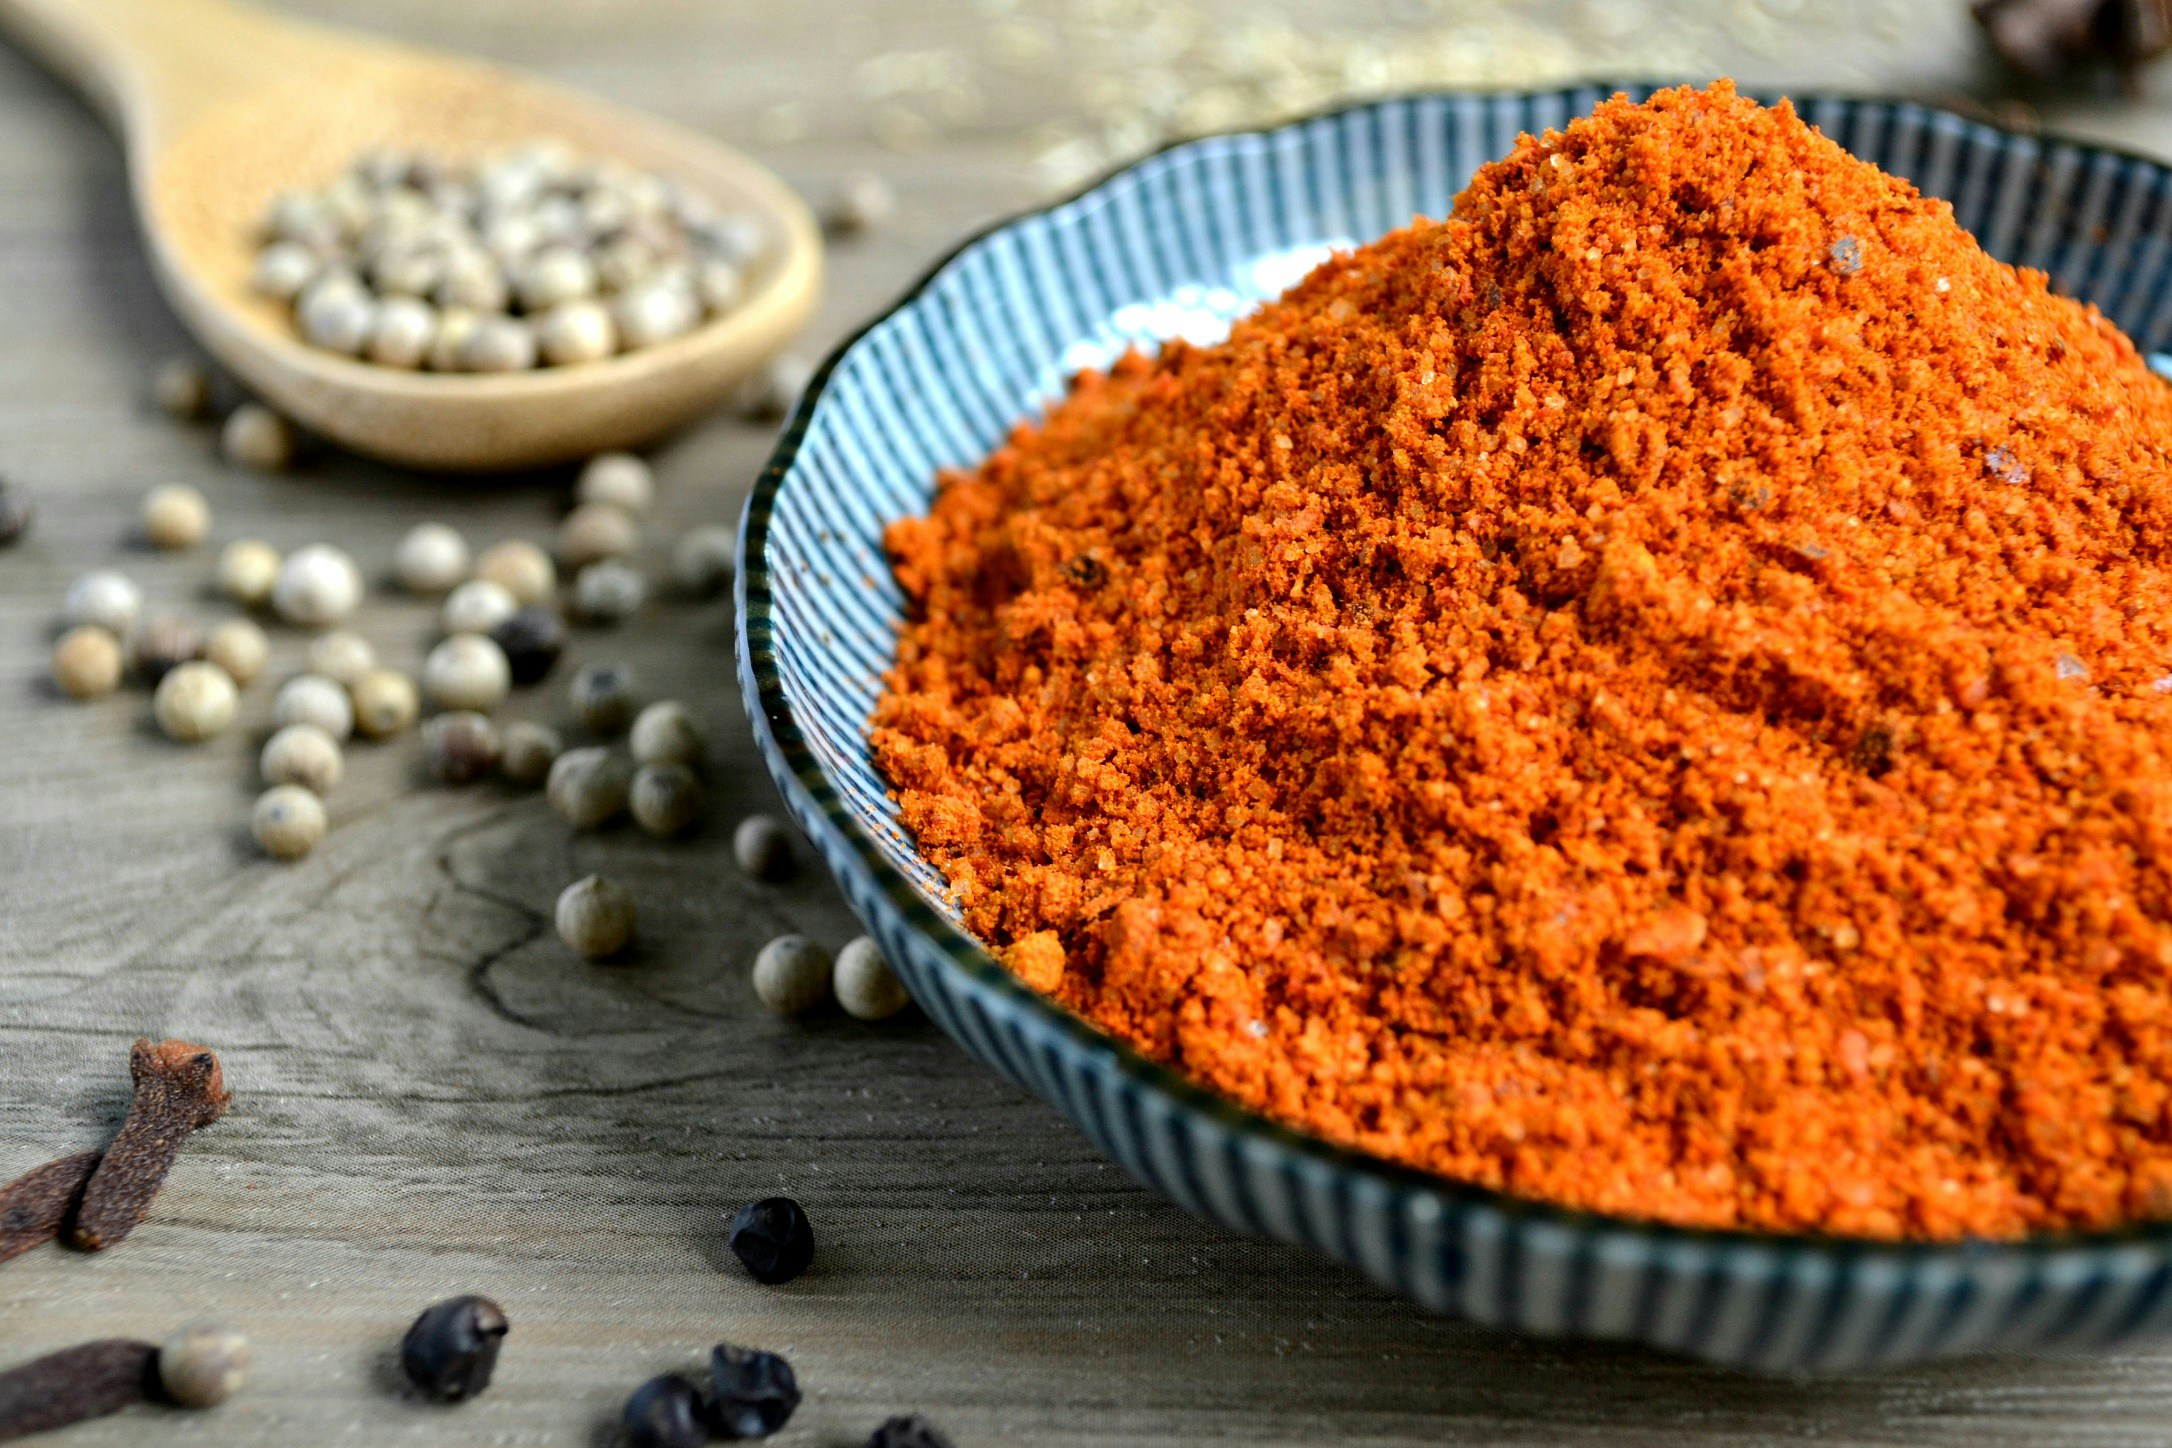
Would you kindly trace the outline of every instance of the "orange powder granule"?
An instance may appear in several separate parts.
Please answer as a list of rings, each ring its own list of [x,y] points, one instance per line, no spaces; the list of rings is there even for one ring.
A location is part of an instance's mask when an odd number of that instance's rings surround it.
[[[1363,1151],[1537,1199],[1679,1223],[1909,1238],[1998,1237],[2172,1215],[2172,395],[2104,317],[1985,255],[1938,203],[1725,84],[1610,104],[1480,171],[1445,222],[1422,221],[1330,262],[1213,347],[1175,345],[1093,376],[974,471],[945,475],[930,518],[897,523],[887,539],[913,608],[872,736],[908,829],[952,885],[970,924],[1027,980],[1085,1018],[1246,1106]]]

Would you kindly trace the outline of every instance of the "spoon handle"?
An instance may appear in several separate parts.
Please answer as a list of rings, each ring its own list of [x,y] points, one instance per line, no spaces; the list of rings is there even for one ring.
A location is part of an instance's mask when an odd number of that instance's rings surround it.
[[[146,155],[213,104],[297,75],[297,68],[323,64],[325,43],[307,29],[230,0],[0,0],[0,30],[75,86],[127,142],[132,158]]]

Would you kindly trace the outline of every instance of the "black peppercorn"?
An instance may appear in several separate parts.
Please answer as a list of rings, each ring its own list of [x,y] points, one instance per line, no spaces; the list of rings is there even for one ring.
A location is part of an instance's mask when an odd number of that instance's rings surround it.
[[[471,1295],[448,1299],[427,1309],[413,1322],[402,1343],[401,1364],[406,1376],[421,1390],[444,1401],[463,1401],[481,1393],[488,1386],[508,1324],[502,1310],[490,1299]]]
[[[772,1285],[786,1283],[800,1275],[810,1265],[815,1247],[810,1221],[798,1202],[786,1197],[773,1197],[746,1204],[733,1217],[728,1239],[731,1249],[757,1281]]]
[[[718,1343],[711,1353],[711,1392],[705,1408],[710,1429],[721,1438],[746,1439],[767,1437],[782,1428],[802,1400],[793,1371],[786,1359],[769,1352]]]
[[[0,549],[13,544],[29,529],[34,517],[34,507],[31,500],[20,488],[0,478]]]
[[[929,1421],[917,1415],[901,1415],[888,1419],[872,1432],[865,1448],[954,1448],[950,1439]]]
[[[698,1448],[709,1441],[709,1429],[702,1420],[700,1392],[694,1383],[681,1375],[667,1374],[646,1381],[629,1397],[622,1415],[634,1448]]]
[[[560,659],[568,636],[565,625],[555,610],[543,605],[529,605],[518,609],[491,630],[491,636],[504,652],[509,663],[513,682],[518,685],[531,685],[545,678]]]

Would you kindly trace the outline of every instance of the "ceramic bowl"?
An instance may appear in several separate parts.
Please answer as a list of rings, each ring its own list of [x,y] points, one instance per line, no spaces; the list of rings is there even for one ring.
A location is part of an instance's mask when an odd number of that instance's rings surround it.
[[[741,679],[761,748],[791,809],[922,1008],[973,1056],[1054,1105],[1137,1179],[1217,1223],[1321,1250],[1429,1308],[1524,1332],[1626,1339],[1739,1367],[1789,1371],[1858,1368],[1987,1349],[2108,1349],[2172,1331],[2172,1229],[2012,1243],[1900,1244],[1678,1229],[1534,1204],[1398,1167],[1295,1133],[1194,1086],[1020,985],[967,932],[897,822],[864,737],[904,604],[879,545],[887,521],[926,512],[938,468],[973,463],[1056,396],[1070,372],[1176,335],[1211,341],[1233,317],[1294,281],[1331,248],[1368,240],[1421,214],[1441,216],[1476,166],[1592,108],[1612,86],[1539,93],[1435,94],[1373,102],[1278,128],[1178,144],[1069,199],[973,238],[831,357],[801,401],[744,514],[738,587]],[[1997,256],[2046,270],[2068,291],[2097,303],[2149,351],[2162,350],[2172,321],[2172,175],[2161,164],[2099,148],[2017,136],[1915,104],[1811,98],[1803,114],[1849,150],[1954,202],[1959,219]]]

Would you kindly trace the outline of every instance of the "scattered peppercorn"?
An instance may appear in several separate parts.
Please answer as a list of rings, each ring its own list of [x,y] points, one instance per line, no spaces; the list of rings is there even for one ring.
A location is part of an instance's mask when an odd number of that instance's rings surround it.
[[[161,730],[177,742],[197,742],[219,734],[232,722],[238,702],[233,680],[215,665],[203,662],[186,662],[165,673],[153,694],[153,715]]]
[[[766,1285],[782,1285],[798,1277],[809,1268],[816,1247],[810,1221],[802,1207],[793,1198],[778,1196],[755,1201],[739,1207],[732,1217],[727,1240],[731,1250],[754,1279]]]
[[[102,1152],[93,1150],[71,1154],[33,1169],[0,1188],[0,1261],[5,1261],[33,1247],[56,1239],[74,1210],[84,1188],[102,1157]]]
[[[635,705],[633,675],[624,665],[605,663],[586,666],[575,675],[569,690],[570,700],[577,718],[584,728],[597,735],[608,736],[625,731],[633,717]]]
[[[143,1219],[188,1134],[218,1121],[231,1101],[216,1054],[186,1041],[137,1039],[131,1047],[130,1068],[135,1092],[125,1121],[85,1185],[67,1236],[71,1244],[85,1251],[100,1251],[121,1242]]]
[[[335,787],[343,776],[343,760],[338,741],[317,725],[298,722],[279,729],[268,739],[260,755],[260,772],[267,785],[296,785],[322,796]]]
[[[558,536],[558,551],[563,564],[576,571],[604,559],[625,557],[638,547],[640,539],[638,526],[627,512],[610,504],[590,503],[576,506],[561,523]]]
[[[155,686],[172,668],[202,656],[203,638],[193,623],[173,615],[157,615],[141,622],[129,640],[130,663],[138,678],[147,685]]]
[[[615,881],[592,874],[564,888],[555,907],[555,923],[560,936],[568,946],[587,959],[603,959],[621,952],[632,938],[636,923],[635,905],[629,892]]]
[[[383,739],[397,735],[413,725],[419,713],[419,693],[416,685],[405,673],[387,668],[371,669],[355,682],[349,692],[356,729],[370,739]]]
[[[354,727],[353,707],[348,691],[332,680],[321,675],[301,674],[287,681],[275,695],[271,713],[271,722],[276,729],[295,724],[311,724],[321,729],[336,741],[345,741],[352,735]]]
[[[245,687],[260,674],[268,659],[269,644],[262,630],[247,618],[231,618],[213,627],[204,644],[203,658],[225,671],[238,687]]]
[[[142,595],[136,584],[125,575],[113,570],[95,570],[80,576],[71,584],[63,603],[63,620],[71,626],[88,624],[103,628],[117,639],[129,633],[142,606]]]
[[[184,422],[201,420],[210,408],[212,388],[208,370],[192,358],[177,356],[164,360],[153,373],[150,390],[153,403],[170,418]]]
[[[466,1294],[443,1301],[424,1310],[413,1322],[402,1341],[401,1363],[404,1374],[419,1390],[442,1401],[459,1402],[474,1398],[487,1388],[510,1324],[502,1310],[488,1298]]]
[[[253,836],[266,853],[276,859],[290,861],[304,857],[321,841],[329,826],[325,807],[315,793],[298,784],[279,784],[259,795],[252,812],[251,823]]]
[[[753,815],[742,821],[733,832],[733,852],[735,861],[743,872],[754,879],[773,883],[788,878],[793,872],[795,862],[790,832],[780,821],[770,815]]]
[[[711,1438],[703,1416],[700,1390],[692,1381],[678,1374],[665,1374],[642,1383],[627,1400],[621,1418],[628,1431],[631,1448],[702,1448]]]
[[[639,571],[621,560],[608,559],[585,566],[579,571],[574,584],[574,611],[587,622],[603,625],[618,625],[638,612],[646,596],[646,580]]]
[[[447,595],[440,613],[440,624],[447,634],[490,634],[514,614],[520,606],[510,591],[490,579],[476,578],[459,584]]]
[[[703,788],[691,770],[680,764],[642,765],[634,775],[629,792],[630,811],[638,825],[650,834],[667,837],[683,833],[699,820],[703,805]]]
[[[886,1420],[874,1430],[867,1441],[866,1448],[954,1448],[951,1440],[932,1423],[917,1415],[899,1415]]]
[[[550,603],[556,589],[556,570],[550,556],[538,546],[524,540],[506,540],[488,547],[476,560],[475,577],[495,583],[512,596],[518,606]]]
[[[237,1329],[220,1323],[195,1323],[180,1329],[159,1345],[156,1361],[157,1378],[164,1395],[179,1406],[207,1409],[226,1400],[243,1386],[251,1360],[250,1341]]]
[[[489,634],[506,654],[513,684],[525,686],[537,683],[549,674],[562,655],[566,640],[566,628],[556,611],[546,605],[526,605],[520,607],[493,627]]]
[[[446,592],[466,578],[470,563],[469,547],[458,531],[443,523],[425,522],[415,526],[404,536],[395,553],[394,572],[401,585],[411,592],[426,595]]]
[[[426,768],[432,776],[448,784],[468,784],[485,776],[496,766],[502,748],[499,733],[489,719],[477,712],[455,711],[434,716],[422,729]]]
[[[575,496],[577,504],[604,504],[616,507],[631,515],[643,514],[652,506],[654,491],[653,475],[648,463],[634,454],[623,452],[607,452],[591,458],[581,471],[576,486]]]
[[[672,568],[675,584],[687,595],[698,598],[712,597],[729,584],[735,571],[736,537],[731,529],[718,525],[705,525],[691,530],[679,539],[673,550]]]
[[[218,591],[246,607],[262,607],[271,601],[282,562],[280,553],[264,541],[250,539],[232,541],[223,551],[216,566],[214,582]]]
[[[21,487],[4,479],[0,479],[0,549],[16,543],[29,529],[34,519],[35,509],[32,500]]]
[[[435,646],[425,660],[422,673],[423,688],[440,707],[488,712],[503,702],[511,686],[510,666],[505,652],[487,636],[463,632],[452,635]]]
[[[776,421],[791,411],[813,376],[813,367],[805,358],[792,352],[776,356],[743,385],[735,400],[740,417],[749,421]]]
[[[842,1008],[857,1019],[875,1021],[894,1016],[911,1002],[910,994],[885,959],[879,947],[870,937],[860,936],[847,943],[838,953],[833,970],[833,990]]]
[[[336,630],[313,639],[306,654],[309,670],[348,688],[377,665],[375,649],[357,634],[343,630]]]
[[[109,693],[118,685],[123,669],[123,650],[117,639],[107,630],[96,625],[80,624],[64,633],[55,644],[51,662],[54,684],[73,699],[90,699]]]
[[[637,763],[645,765],[676,764],[697,768],[704,762],[706,742],[690,711],[679,701],[667,700],[651,704],[643,709],[633,723],[629,739],[630,748]]]
[[[245,402],[235,408],[227,418],[221,430],[220,442],[223,455],[234,464],[263,471],[279,471],[291,466],[296,448],[296,438],[292,427],[285,418],[259,403]]]
[[[508,779],[521,784],[534,784],[543,781],[563,749],[562,739],[556,731],[540,724],[528,721],[516,721],[503,730],[501,769]]]
[[[781,1015],[794,1016],[805,1014],[821,1006],[831,995],[833,970],[831,958],[819,945],[803,936],[788,934],[769,941],[757,955],[751,974],[753,986],[763,1004]]]
[[[207,501],[198,489],[184,484],[165,484],[150,489],[144,496],[141,507],[141,522],[144,538],[156,548],[173,551],[191,548],[201,542],[210,528],[210,514]]]
[[[840,177],[825,218],[829,229],[839,235],[855,235],[887,226],[895,217],[897,203],[894,191],[885,179],[870,171],[853,171]]]
[[[305,546],[284,559],[273,589],[272,604],[280,616],[288,622],[306,627],[325,627],[347,618],[361,602],[363,581],[359,570],[346,552],[322,543]]]
[[[57,1351],[0,1373],[0,1441],[45,1432],[113,1413],[145,1400],[157,1350],[149,1343],[125,1339],[100,1339]]]
[[[578,829],[595,829],[615,818],[626,807],[632,771],[630,762],[603,746],[590,746],[561,753],[549,769],[546,792],[549,805]]]
[[[704,1415],[712,1432],[724,1439],[756,1439],[771,1436],[784,1426],[802,1400],[790,1362],[776,1353],[719,1343],[713,1347],[710,1360],[711,1389],[704,1405]]]

